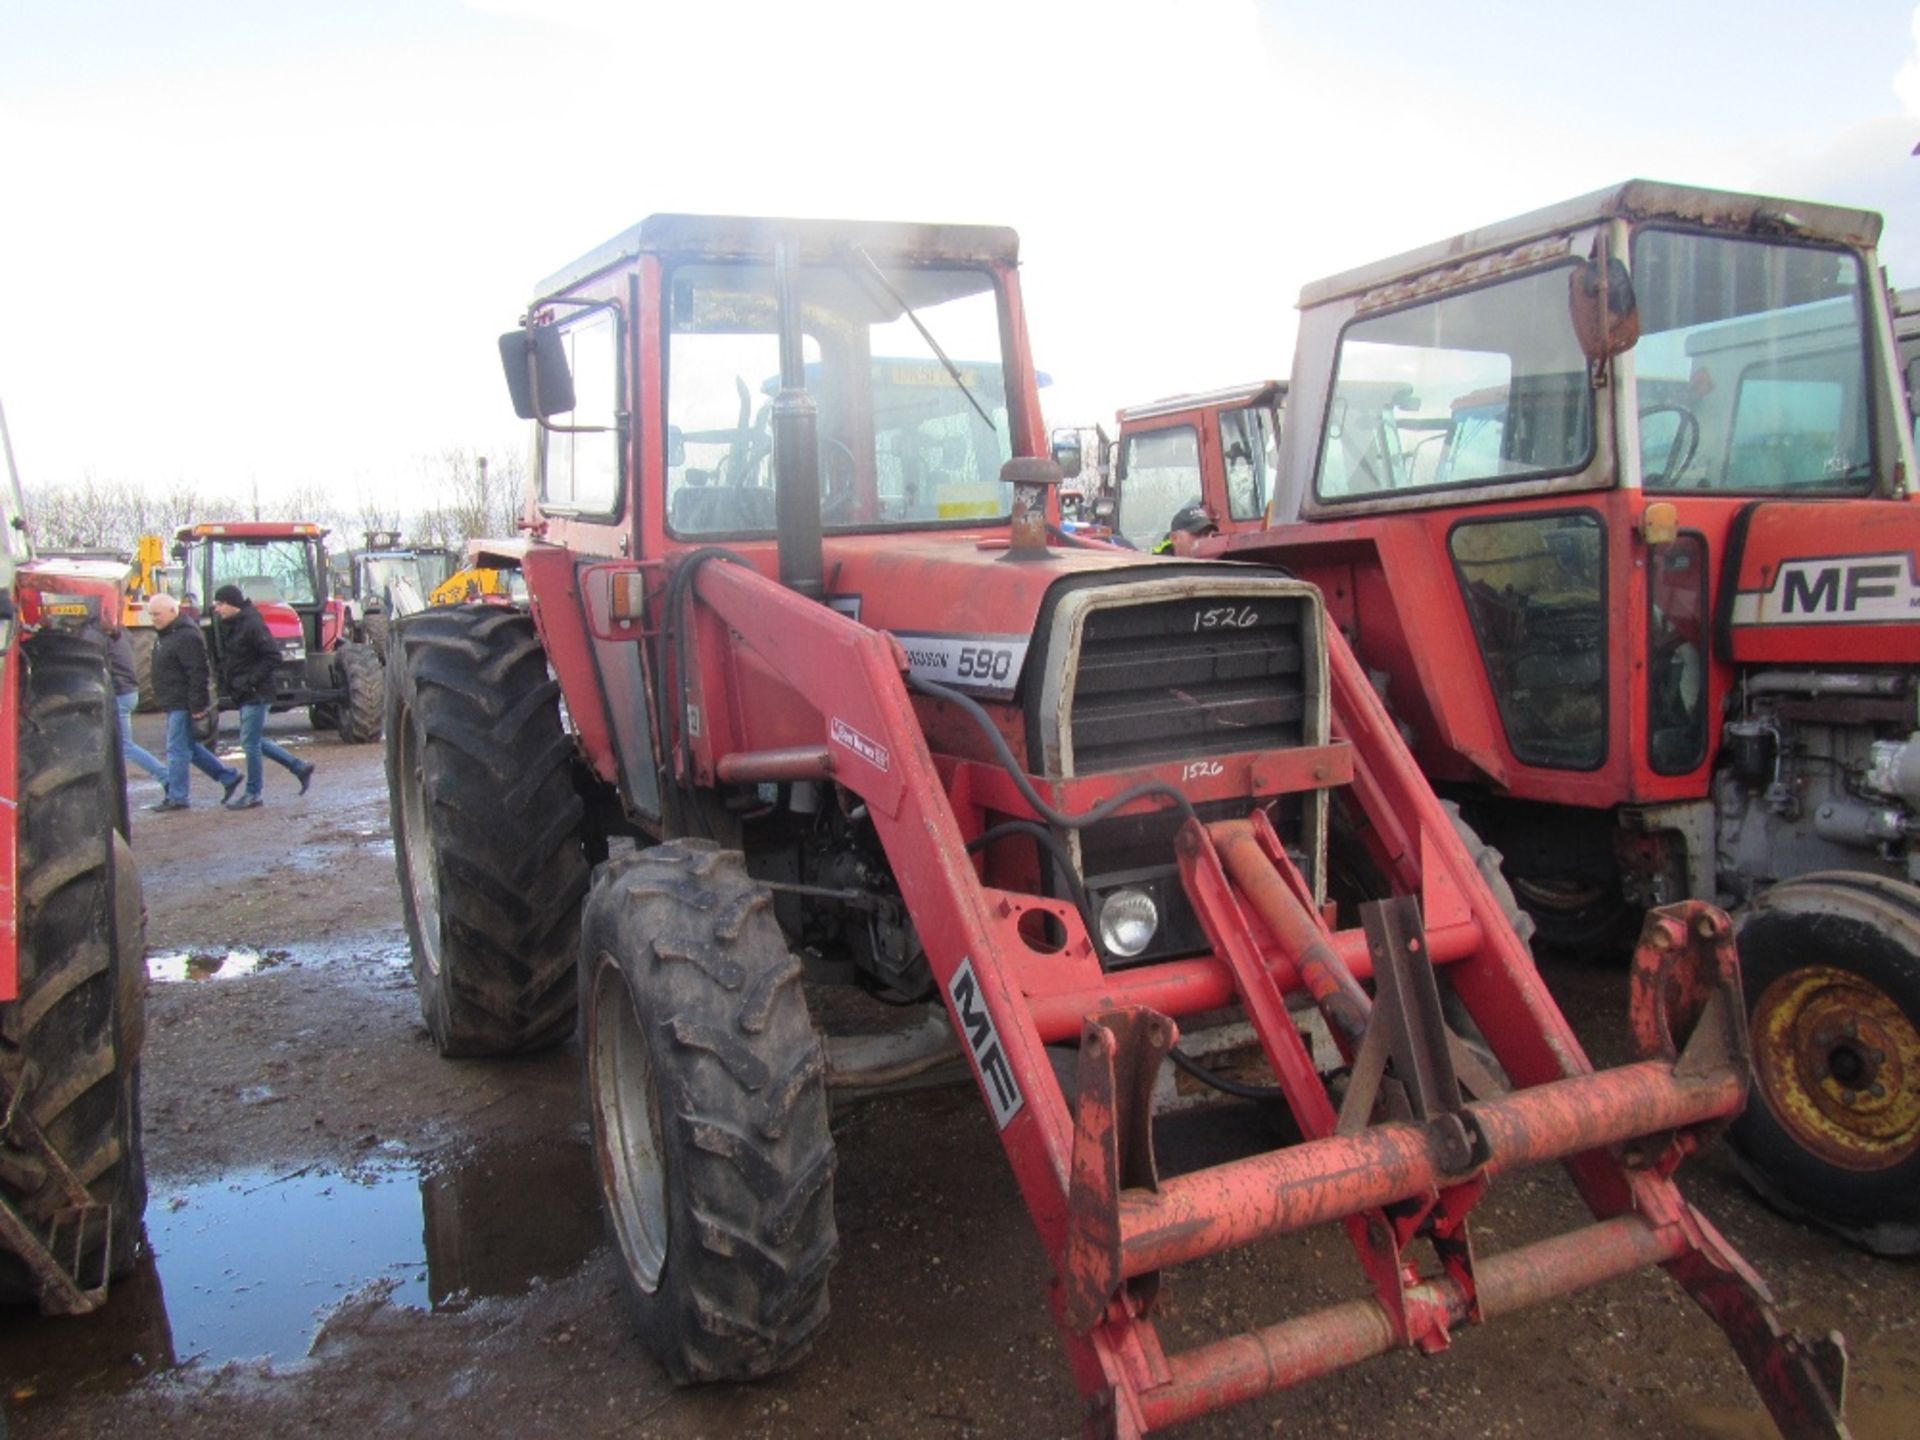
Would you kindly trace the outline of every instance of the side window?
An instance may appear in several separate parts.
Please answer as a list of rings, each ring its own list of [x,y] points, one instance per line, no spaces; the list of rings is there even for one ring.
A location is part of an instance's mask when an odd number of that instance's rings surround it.
[[[1258,408],[1222,412],[1219,417],[1220,438],[1225,476],[1228,511],[1233,520],[1256,520],[1264,516],[1270,489],[1267,462],[1270,442],[1267,435],[1267,412]]]
[[[613,311],[598,310],[565,327],[563,334],[568,364],[573,377],[576,405],[572,412],[552,418],[554,426],[602,427],[592,430],[541,429],[541,500],[554,509],[592,514],[612,514],[618,509],[621,475],[620,460],[618,326]]]
[[[1604,531],[1598,516],[1588,512],[1562,512],[1462,523],[1452,529],[1447,542],[1510,748],[1523,764],[1587,771],[1601,766],[1606,752],[1606,644]]]
[[[1124,437],[1120,465],[1123,473],[1116,524],[1121,534],[1138,549],[1149,550],[1167,535],[1175,511],[1201,500],[1202,492],[1197,431],[1191,426],[1179,426]]]

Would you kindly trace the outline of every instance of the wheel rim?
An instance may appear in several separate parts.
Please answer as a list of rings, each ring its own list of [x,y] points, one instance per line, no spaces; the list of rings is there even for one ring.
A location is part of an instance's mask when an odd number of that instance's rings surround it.
[[[1509,883],[1522,901],[1531,909],[1538,909],[1569,916],[1579,915],[1605,902],[1609,895],[1609,888],[1603,884],[1558,877],[1546,879],[1512,878]]]
[[[409,726],[403,716],[396,739],[406,867],[418,925],[418,939],[422,958],[431,974],[438,976],[441,969],[441,945],[437,871],[428,832],[422,761]]]
[[[1770,1111],[1798,1144],[1836,1166],[1857,1171],[1884,1170],[1920,1153],[1920,1032],[1894,999],[1861,976],[1829,966],[1808,966],[1785,973],[1765,988],[1753,1010],[1751,1026],[1756,1081]]]
[[[598,956],[590,1001],[589,1058],[597,1163],[615,1234],[632,1275],[644,1291],[657,1290],[666,1260],[668,1240],[667,1188],[658,1101],[646,1036],[628,983],[610,956]]]

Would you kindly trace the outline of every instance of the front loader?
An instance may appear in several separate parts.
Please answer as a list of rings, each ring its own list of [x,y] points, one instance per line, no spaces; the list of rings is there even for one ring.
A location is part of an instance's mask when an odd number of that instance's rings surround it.
[[[1026,337],[1014,234],[1004,229],[666,216],[653,217],[548,281],[501,348],[517,410],[536,424],[523,570],[529,606],[430,609],[397,625],[385,728],[396,855],[423,1014],[443,1054],[508,1055],[579,1031],[602,1195],[648,1348],[678,1382],[752,1379],[796,1363],[825,1325],[836,1239],[826,1081],[849,1051],[815,1029],[808,988],[845,981],[896,1004],[939,1006],[970,1065],[1054,1273],[1049,1293],[1092,1434],[1134,1436],[1402,1347],[1444,1350],[1456,1328],[1659,1264],[1723,1326],[1765,1406],[1789,1435],[1842,1435],[1843,1350],[1782,1332],[1760,1281],[1673,1184],[1678,1162],[1745,1102],[1740,978],[1724,914],[1695,903],[1655,914],[1636,962],[1633,1064],[1596,1072],[1545,990],[1504,908],[1307,584],[1276,572],[1147,557],[1063,535]],[[1179,1353],[1163,1348],[1154,1318],[1162,1277],[1188,1261],[1321,1223],[1344,1228],[1360,1265],[1353,1300]],[[1183,1043],[1183,1029],[1225,1009],[1243,1014],[1303,1140],[1176,1175],[1157,1163],[1151,1089],[1165,1063],[1218,1079]],[[1562,1161],[1594,1216],[1574,1232],[1496,1255],[1474,1249],[1474,1207],[1508,1170]],[[1346,929],[1330,922],[1327,815],[1342,796],[1383,883]]]

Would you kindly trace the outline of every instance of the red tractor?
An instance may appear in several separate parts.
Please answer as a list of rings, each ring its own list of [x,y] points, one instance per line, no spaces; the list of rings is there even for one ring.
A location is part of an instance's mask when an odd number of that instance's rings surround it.
[[[443,1054],[502,1055],[579,1035],[604,1202],[648,1348],[679,1382],[750,1379],[796,1363],[825,1324],[836,1239],[826,1085],[878,1078],[817,1029],[805,981],[850,983],[895,1005],[923,1005],[970,1065],[1055,1274],[1052,1299],[1092,1434],[1135,1436],[1399,1347],[1445,1348],[1454,1327],[1659,1263],[1715,1316],[1788,1433],[1840,1435],[1841,1351],[1782,1334],[1753,1275],[1675,1188],[1674,1166],[1745,1098],[1739,975],[1724,915],[1691,903],[1655,915],[1636,972],[1636,1062],[1597,1072],[1539,980],[1481,853],[1430,791],[1310,586],[1272,570],[1164,560],[1064,535],[1028,347],[1014,233],[1001,228],[653,216],[545,283],[502,349],[517,411],[538,423],[523,566],[529,605],[432,608],[395,625],[385,734],[396,856],[422,1013]],[[1369,1277],[1366,1296],[1177,1354],[1163,1350],[1153,1315],[1161,1274],[1185,1262],[1323,1222],[1343,1227]],[[1164,1061],[1218,1081],[1180,1030],[1230,1006],[1243,1012],[1303,1141],[1175,1175],[1156,1162],[1152,1092]],[[1567,1164],[1595,1222],[1500,1256],[1474,1251],[1474,1207],[1499,1171],[1557,1160]],[[1336,803],[1362,818],[1380,889],[1345,929],[1330,918],[1326,829]]]
[[[1218,391],[1177,396],[1124,409],[1118,413],[1120,436],[1114,483],[1114,530],[1136,549],[1179,548],[1198,536],[1173,529],[1175,519],[1198,505],[1216,534],[1263,529],[1272,494],[1288,384],[1269,380]]]
[[[384,713],[384,666],[372,645],[354,640],[347,600],[330,593],[323,527],[309,522],[227,522],[190,525],[177,532],[174,555],[184,566],[182,603],[197,605],[217,677],[221,673],[224,643],[210,603],[216,589],[234,583],[253,602],[283,651],[272,708],[279,711],[307,705],[314,729],[334,729],[346,744],[364,743],[379,739]]]
[[[0,1304],[36,1303],[48,1314],[84,1314],[104,1302],[110,1280],[133,1268],[146,1199],[139,1112],[139,1059],[144,1033],[144,914],[138,872],[127,844],[126,802],[113,690],[108,679],[101,623],[118,624],[126,592],[126,564],[31,559],[9,444],[9,481],[0,495],[0,872],[0,1174]]]
[[[1282,565],[1315,585],[1434,783],[1506,857],[1506,873],[1544,943],[1589,954],[1623,953],[1644,909],[1690,899],[1736,907],[1759,1097],[1731,1130],[1743,1173],[1766,1198],[1883,1254],[1920,1250],[1920,521],[1894,332],[1874,253],[1880,217],[1835,207],[1634,182],[1319,282],[1305,289],[1273,529],[1209,542],[1211,553]]]

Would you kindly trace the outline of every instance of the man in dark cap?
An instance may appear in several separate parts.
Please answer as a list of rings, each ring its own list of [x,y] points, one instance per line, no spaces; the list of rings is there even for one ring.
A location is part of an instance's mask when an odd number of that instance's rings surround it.
[[[246,787],[244,793],[230,797],[225,804],[232,809],[258,808],[263,802],[263,755],[284,767],[298,780],[302,795],[310,785],[314,768],[264,737],[264,726],[281,658],[280,647],[267,628],[265,619],[237,585],[225,584],[215,592],[213,609],[220,627],[226,691],[239,710],[241,744],[246,757]]]
[[[1219,527],[1201,502],[1195,501],[1177,510],[1170,521],[1167,535],[1153,547],[1153,554],[1191,553],[1191,541],[1215,533]],[[1181,537],[1189,537],[1183,545]]]

